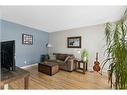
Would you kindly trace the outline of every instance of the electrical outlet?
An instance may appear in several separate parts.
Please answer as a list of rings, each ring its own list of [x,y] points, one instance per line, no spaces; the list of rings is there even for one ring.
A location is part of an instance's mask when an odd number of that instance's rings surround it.
[[[27,64],[26,60],[25,62],[24,60],[24,64]]]

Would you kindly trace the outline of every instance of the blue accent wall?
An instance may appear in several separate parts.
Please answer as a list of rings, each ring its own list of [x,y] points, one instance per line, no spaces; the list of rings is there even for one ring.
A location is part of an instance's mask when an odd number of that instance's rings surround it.
[[[49,53],[48,52],[48,48],[47,50],[46,45],[48,42],[48,33],[43,31],[32,28],[18,24],[3,20],[2,20],[1,24],[2,36],[2,41],[15,40],[15,50],[16,60],[15,58],[16,62],[16,66],[20,66],[18,67],[24,66],[29,64],[38,63],[40,60],[40,55],[45,54]],[[23,33],[33,35],[33,45],[23,45],[22,42],[22,35]],[[23,62],[26,61],[26,64]]]

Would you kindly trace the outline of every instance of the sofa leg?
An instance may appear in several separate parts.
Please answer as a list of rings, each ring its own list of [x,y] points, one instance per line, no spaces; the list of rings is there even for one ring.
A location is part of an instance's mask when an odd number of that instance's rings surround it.
[[[73,71],[69,71],[67,72],[71,72]]]

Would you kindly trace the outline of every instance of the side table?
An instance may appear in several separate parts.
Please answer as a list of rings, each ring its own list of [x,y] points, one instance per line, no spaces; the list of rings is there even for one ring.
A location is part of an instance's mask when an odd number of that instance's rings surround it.
[[[83,71],[82,72],[84,75],[86,70],[87,72],[87,64],[88,62],[87,61],[79,60],[76,59],[75,62],[75,71],[79,72],[79,69]],[[83,63],[83,68],[80,68],[80,64]]]

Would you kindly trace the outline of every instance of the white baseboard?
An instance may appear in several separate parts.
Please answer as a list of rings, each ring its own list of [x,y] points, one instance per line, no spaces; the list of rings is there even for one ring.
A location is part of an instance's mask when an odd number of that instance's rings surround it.
[[[39,64],[37,63],[33,64],[27,65],[26,66],[22,66],[21,68],[25,68],[37,65]]]

